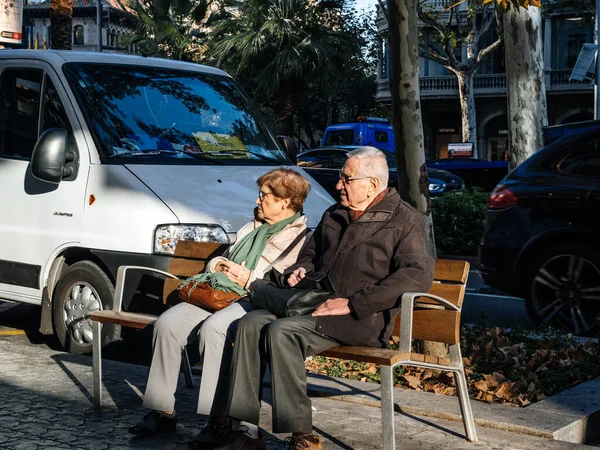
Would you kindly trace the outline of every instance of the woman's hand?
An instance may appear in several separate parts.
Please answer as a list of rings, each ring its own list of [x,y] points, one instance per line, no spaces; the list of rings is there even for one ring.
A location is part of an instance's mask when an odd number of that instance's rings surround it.
[[[228,260],[224,261],[218,265],[219,270],[223,273],[232,281],[242,287],[244,287],[248,281],[251,271],[245,267],[245,261],[240,265]]]

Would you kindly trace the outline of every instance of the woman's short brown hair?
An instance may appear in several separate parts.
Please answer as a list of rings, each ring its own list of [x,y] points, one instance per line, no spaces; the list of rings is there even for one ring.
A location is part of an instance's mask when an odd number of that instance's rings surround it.
[[[278,199],[289,199],[291,209],[297,212],[302,210],[303,204],[310,190],[310,184],[307,179],[303,177],[300,173],[292,169],[282,167],[268,172],[259,177],[257,181],[259,188],[266,186]]]

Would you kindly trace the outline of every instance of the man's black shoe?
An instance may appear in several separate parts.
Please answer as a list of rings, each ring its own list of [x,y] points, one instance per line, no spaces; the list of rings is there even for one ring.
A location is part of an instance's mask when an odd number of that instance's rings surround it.
[[[189,448],[195,450],[209,450],[214,449],[223,445],[228,441],[228,439],[232,432],[231,420],[228,424],[222,424],[215,417],[210,417],[208,421],[201,431],[189,443]]]
[[[166,431],[175,431],[177,420],[174,411],[171,415],[167,415],[159,411],[153,410],[145,415],[143,420],[137,424],[129,428],[130,433],[138,436],[147,437],[154,436],[157,432]]]

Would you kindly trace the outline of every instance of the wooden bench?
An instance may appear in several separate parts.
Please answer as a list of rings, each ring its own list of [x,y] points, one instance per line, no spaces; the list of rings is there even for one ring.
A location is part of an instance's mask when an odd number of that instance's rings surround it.
[[[201,272],[204,268],[207,261],[214,257],[222,254],[227,248],[227,244],[206,243],[186,241],[179,241],[176,248],[167,272],[152,268],[137,266],[122,266],[118,269],[112,310],[102,310],[91,314],[93,337],[93,373],[94,397],[98,405],[102,407],[103,399],[101,352],[101,324],[106,323],[116,324],[121,326],[142,329],[154,324],[159,317],[155,315],[121,311],[127,273],[134,271],[141,271],[156,275],[164,278],[164,284],[162,298],[163,303],[170,306],[178,303],[177,288],[181,280]],[[182,356],[182,362],[186,385],[191,388],[193,387],[191,371],[188,355],[185,347]]]
[[[434,283],[428,293],[405,293],[401,300],[401,313],[397,319],[393,335],[399,338],[399,350],[362,347],[338,346],[320,354],[322,356],[379,364],[381,368],[381,389],[383,444],[385,450],[395,449],[394,429],[393,370],[398,364],[450,371],[454,374],[467,440],[474,442],[477,438],[468,393],[460,349],[460,325],[461,311],[469,270],[469,262],[437,259],[435,263]],[[167,272],[139,266],[121,266],[118,271],[113,306],[114,310],[104,310],[91,314],[94,335],[93,348],[93,362],[94,396],[98,404],[102,405],[102,381],[100,333],[102,323],[112,323],[127,327],[144,328],[154,323],[159,316],[121,311],[121,306],[127,271],[142,270],[166,277],[163,292],[163,302],[169,305],[177,303],[176,289],[182,278],[197,274],[203,270],[207,260],[224,252],[227,246],[222,244],[179,241]],[[412,352],[413,338],[449,344],[450,358],[440,358]],[[189,360],[184,349],[183,362],[187,385],[192,386]]]
[[[467,439],[472,442],[477,441],[477,437],[470,402],[460,347],[460,327],[461,311],[469,270],[469,263],[464,261],[445,260],[437,259],[435,263],[434,282],[428,293],[406,293],[401,298],[401,312],[397,318],[393,334],[399,338],[399,346],[398,350],[363,347],[339,346],[328,350],[318,355],[329,357],[376,364],[380,366],[381,378],[382,436],[384,450],[395,450],[393,382],[393,368],[400,365],[421,367],[452,372],[454,376]],[[449,358],[442,358],[412,352],[412,344],[414,339],[445,343],[449,345]]]

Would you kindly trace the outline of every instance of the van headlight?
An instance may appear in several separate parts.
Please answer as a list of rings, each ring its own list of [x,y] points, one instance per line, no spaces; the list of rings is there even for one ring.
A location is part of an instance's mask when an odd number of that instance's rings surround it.
[[[179,240],[186,240],[198,242],[230,243],[228,237],[224,229],[217,225],[161,225],[155,230],[154,237],[154,253],[165,254],[173,254],[175,250],[176,245]]]

